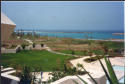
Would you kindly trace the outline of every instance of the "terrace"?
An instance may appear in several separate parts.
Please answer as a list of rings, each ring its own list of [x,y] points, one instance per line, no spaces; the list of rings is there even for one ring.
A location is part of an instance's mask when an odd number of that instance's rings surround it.
[[[38,79],[41,79],[40,72],[41,70],[43,73],[43,82],[48,81],[49,77],[51,77],[53,76],[48,74],[55,70],[59,71],[61,71],[63,72],[65,68],[64,69],[64,65],[65,63],[71,67],[77,67],[78,62],[79,63],[83,65],[91,75],[97,79],[98,83],[101,84],[103,83],[101,81],[100,83],[101,77],[104,80],[106,80],[102,69],[98,61],[97,62],[98,58],[94,61],[90,60],[90,62],[87,62],[83,61],[87,58],[90,58],[101,55],[103,50],[103,49],[98,41],[87,41],[84,43],[84,39],[83,41],[82,39],[80,45],[85,46],[86,46],[85,49],[89,49],[91,48],[87,46],[90,46],[89,43],[91,44],[91,42],[93,43],[91,46],[92,49],[93,49],[94,46],[92,45],[99,45],[100,47],[97,47],[101,50],[99,51],[94,50],[90,51],[93,52],[92,56],[88,56],[90,55],[90,53],[86,53],[86,55],[84,51],[81,51],[81,49],[85,50],[83,48],[79,49],[77,45],[73,43],[69,43],[72,45],[70,46],[69,47],[68,43],[63,43],[64,42],[64,39],[55,38],[57,39],[56,40],[60,40],[58,43],[58,41],[57,42],[58,44],[53,46],[53,43],[51,46],[51,41],[52,43],[54,38],[51,38],[51,40],[43,42],[38,41],[37,39],[43,38],[41,37],[40,37],[36,39],[37,41],[33,40],[33,44],[29,44],[32,46],[29,50],[25,49],[22,49],[21,51],[14,54],[10,53],[4,54],[2,54],[2,65],[6,67],[8,67],[10,66],[15,68],[16,69],[18,64],[21,67],[25,65],[31,67],[33,71],[33,69],[38,69],[39,74],[37,76]],[[110,58],[113,65],[117,65],[124,66],[124,61],[120,59],[125,59],[125,58],[120,55],[120,53],[117,54],[114,54],[112,58],[112,56]],[[122,46],[122,42],[118,43],[121,45],[115,46],[117,43],[118,42],[103,42],[102,40],[101,44],[108,45],[109,50],[114,49],[120,49],[124,46]],[[72,76],[64,75],[63,77],[56,80],[51,83],[58,83],[60,80],[60,84],[67,83],[71,82],[71,77],[76,74],[72,74]],[[79,77],[81,77],[87,81],[90,82],[90,77],[84,74],[83,75]],[[115,72],[118,74],[122,74],[118,76],[119,80],[122,76],[123,78],[123,72]],[[43,47],[39,44],[43,44],[47,45],[42,49],[37,47]],[[80,83],[80,80],[76,77],[74,76],[73,80],[78,80]],[[59,42],[64,44],[66,46],[60,46],[59,47]],[[112,52],[113,51],[109,51],[109,55],[112,55]],[[72,53],[72,52],[71,48],[75,50],[72,50],[76,53]],[[33,47],[34,42],[35,42],[35,46],[33,49]],[[102,60],[104,64],[104,62],[103,58],[100,59]],[[72,48],[73,45],[77,46]],[[76,39],[75,41],[71,41],[73,42],[77,41]],[[55,48],[59,49],[57,50],[55,50]],[[117,57],[119,55],[122,57]],[[65,48],[65,50],[62,49]],[[104,84],[106,83],[104,82],[103,82]],[[56,47],[57,46],[58,46],[58,48]],[[68,46],[69,48],[66,47]],[[99,74],[101,75],[96,75]],[[77,44],[79,44],[78,42]],[[87,78],[89,79],[86,79]]]
[[[6,80],[6,78],[10,79],[14,82],[19,82],[21,78],[19,75],[20,74],[26,75],[29,74],[33,77],[36,76],[37,79],[42,79],[42,83],[47,82],[47,83],[58,84],[65,84],[74,83],[73,80],[75,80],[80,83],[83,83],[75,76],[79,75],[86,81],[90,84],[94,83],[93,82],[91,78],[87,75],[88,73],[92,75],[92,77],[96,80],[98,84],[105,84],[106,82],[106,77],[100,64],[98,60],[101,60],[105,67],[106,67],[106,65],[104,59],[104,55],[108,57],[111,61],[112,65],[124,66],[125,60],[124,62],[125,57],[123,57],[124,44],[123,40],[118,41],[112,40],[94,40],[82,39],[62,38],[53,37],[41,36],[37,35],[35,32],[26,34],[21,30],[22,31],[14,32],[10,32],[8,33],[10,34],[3,38],[2,45],[2,55],[1,59],[2,65],[5,69],[2,70],[2,75]],[[115,71],[118,79],[121,79],[124,75],[123,76],[123,71]],[[22,68],[26,66],[30,68],[28,73],[24,73]],[[81,69],[78,65],[78,64],[82,64],[87,70]],[[15,25],[10,20],[8,21],[14,25],[12,29],[14,29]],[[8,67],[14,67],[12,68],[6,68]],[[3,24],[6,25],[6,22]],[[41,76],[41,72],[43,73]],[[25,78],[28,79],[28,77]],[[6,38],[9,37],[11,38]],[[17,76],[19,77],[14,77]]]

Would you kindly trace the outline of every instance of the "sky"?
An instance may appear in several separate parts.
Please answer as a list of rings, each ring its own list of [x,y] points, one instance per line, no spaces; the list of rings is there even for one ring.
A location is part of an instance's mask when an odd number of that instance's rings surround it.
[[[1,9],[3,13],[9,17],[16,25],[16,29],[21,29],[19,28],[26,29],[31,29],[50,30],[73,30],[94,31],[98,30],[99,31],[124,31],[124,2],[115,2],[97,1],[91,2],[93,1],[10,1],[2,1],[1,5]]]

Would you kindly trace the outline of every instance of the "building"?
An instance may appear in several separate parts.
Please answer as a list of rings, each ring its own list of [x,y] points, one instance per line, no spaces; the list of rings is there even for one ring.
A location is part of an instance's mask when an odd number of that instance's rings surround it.
[[[9,19],[5,14],[1,12],[1,41],[5,41],[9,40],[10,35],[11,35],[14,30],[14,29],[16,26],[16,24]]]

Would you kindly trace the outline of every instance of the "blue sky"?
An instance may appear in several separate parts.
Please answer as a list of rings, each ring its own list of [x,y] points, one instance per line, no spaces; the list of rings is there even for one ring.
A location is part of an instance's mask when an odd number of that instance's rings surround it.
[[[70,1],[46,1],[48,2],[42,1],[10,1],[12,2],[6,1],[2,1],[1,6],[3,14],[4,13],[14,22],[17,24],[16,29],[20,28],[25,29],[32,29],[51,30],[80,30],[87,31],[91,30],[106,31],[114,30],[119,31],[123,31],[124,29],[124,2],[106,2],[93,1],[95,2],[89,1],[90,2],[84,1],[74,1],[76,2]]]

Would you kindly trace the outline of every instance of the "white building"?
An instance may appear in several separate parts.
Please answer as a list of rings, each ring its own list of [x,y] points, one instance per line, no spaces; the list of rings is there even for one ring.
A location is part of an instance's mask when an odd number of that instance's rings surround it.
[[[1,13],[1,41],[7,41],[14,30],[14,29],[16,26],[16,24],[9,19],[5,14]]]

